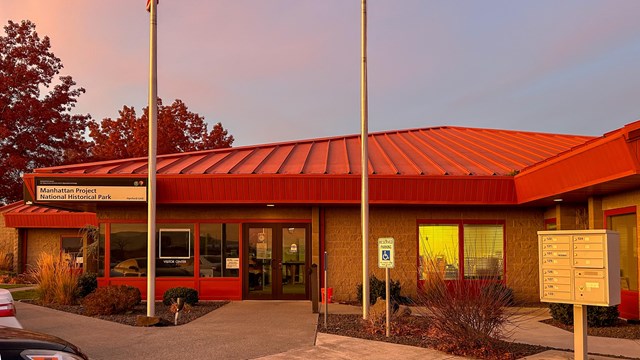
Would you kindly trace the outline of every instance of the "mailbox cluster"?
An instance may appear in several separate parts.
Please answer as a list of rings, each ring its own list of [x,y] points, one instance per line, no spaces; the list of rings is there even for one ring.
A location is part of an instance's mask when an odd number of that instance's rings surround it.
[[[620,284],[619,237],[616,232],[605,230],[580,230],[566,231],[538,231],[539,254],[540,300],[544,302],[564,303],[601,306],[615,305],[620,303]]]

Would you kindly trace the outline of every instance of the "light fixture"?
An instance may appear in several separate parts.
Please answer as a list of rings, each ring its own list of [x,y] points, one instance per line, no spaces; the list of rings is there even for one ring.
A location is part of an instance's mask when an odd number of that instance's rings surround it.
[[[272,204],[268,204],[265,206],[269,207],[273,207],[276,205]]]
[[[555,202],[561,202],[564,200],[561,198],[557,198],[552,200]]]

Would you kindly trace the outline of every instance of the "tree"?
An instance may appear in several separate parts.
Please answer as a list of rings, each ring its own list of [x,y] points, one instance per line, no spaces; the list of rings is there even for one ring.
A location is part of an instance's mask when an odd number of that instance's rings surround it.
[[[169,106],[164,106],[159,98],[158,103],[158,129],[157,154],[165,154],[231,147],[234,139],[223,127],[221,123],[216,123],[209,133],[204,117],[190,111],[184,102],[177,99]],[[148,108],[143,108],[143,115],[137,119],[134,107],[124,106],[116,120],[105,118],[100,124],[93,122],[89,124],[90,136],[95,142],[93,154],[95,160],[106,160],[148,156]]]
[[[60,76],[56,82],[55,78],[63,67],[61,60],[50,51],[50,41],[47,36],[40,38],[36,31],[34,23],[26,20],[19,23],[9,21],[4,30],[6,35],[0,36],[0,203],[8,203],[22,198],[22,182],[20,175],[35,168],[55,166],[84,160],[88,153],[88,143],[82,138],[91,115],[71,114],[79,96],[86,90],[77,87],[71,76]],[[45,95],[40,92],[50,89]],[[54,87],[49,88],[55,80]]]

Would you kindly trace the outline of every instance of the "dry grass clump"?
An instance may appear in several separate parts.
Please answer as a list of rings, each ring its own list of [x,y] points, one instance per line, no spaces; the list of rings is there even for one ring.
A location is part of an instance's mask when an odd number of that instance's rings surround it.
[[[68,261],[60,256],[44,253],[38,257],[35,267],[30,268],[29,273],[37,285],[36,291],[40,300],[44,303],[54,303],[62,305],[68,305],[73,304],[76,300],[78,279],[80,276],[80,270],[74,261]]]

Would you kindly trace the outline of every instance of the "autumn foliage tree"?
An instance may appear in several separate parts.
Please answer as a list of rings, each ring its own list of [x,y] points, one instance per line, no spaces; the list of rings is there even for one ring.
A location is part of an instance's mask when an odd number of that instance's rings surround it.
[[[82,137],[91,116],[72,114],[77,98],[86,91],[82,87],[77,87],[71,76],[60,76],[56,79],[63,67],[61,60],[50,51],[50,41],[47,36],[40,38],[33,23],[27,20],[19,23],[10,21],[4,28],[5,34],[0,37],[0,203],[8,203],[22,198],[22,186],[21,173],[30,172],[35,168],[55,166],[84,160],[88,154],[88,144]]]
[[[157,154],[164,154],[230,147],[235,139],[223,127],[221,123],[215,124],[209,133],[204,117],[190,111],[183,101],[176,99],[171,105],[167,106],[162,105],[162,101],[158,100],[158,118],[157,129],[158,133],[157,146]],[[120,111],[117,119],[106,118],[101,123],[93,122],[89,124],[90,136],[94,141],[93,154],[95,160],[106,160],[148,156],[148,108],[144,108],[141,116],[137,117],[135,109],[126,105]]]

